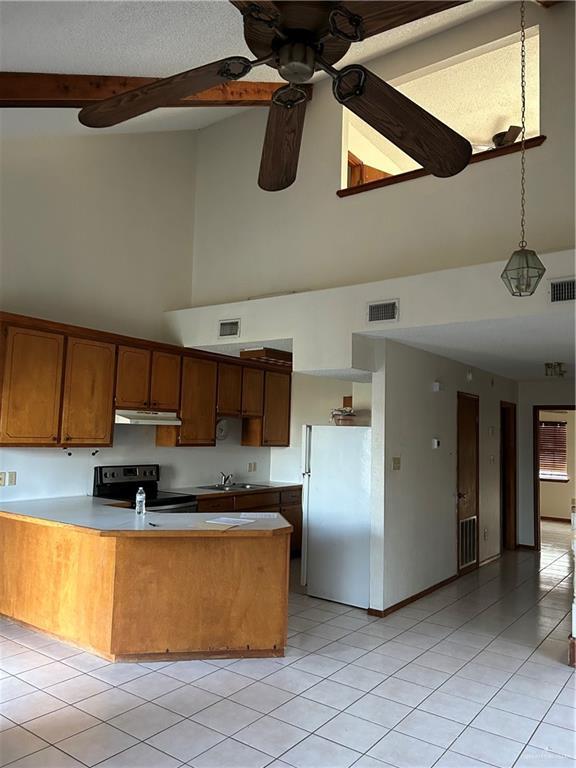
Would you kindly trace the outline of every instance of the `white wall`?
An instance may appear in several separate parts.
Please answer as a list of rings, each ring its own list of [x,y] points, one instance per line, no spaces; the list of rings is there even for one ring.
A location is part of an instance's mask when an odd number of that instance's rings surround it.
[[[460,390],[480,397],[480,460],[479,553],[481,562],[500,553],[500,401],[516,401],[516,383],[473,368],[471,381],[467,380],[468,367],[448,359],[393,342],[386,343],[385,380],[385,421],[384,540],[384,606],[388,607],[455,574],[457,570],[456,492],[457,488],[457,394]],[[392,470],[392,457],[401,457],[401,470]],[[433,381],[441,381],[441,392],[432,392]],[[440,439],[440,449],[432,449],[432,438]]]
[[[0,306],[8,311],[159,340],[171,340],[162,312],[189,304],[191,294],[196,134],[171,132],[164,134],[117,135],[55,138],[2,139],[0,151]]]
[[[560,324],[563,333],[555,336],[571,351],[570,342],[574,335],[573,308],[569,303],[550,305],[547,288],[547,280],[574,274],[574,250],[540,255],[547,271],[542,285],[535,294],[520,301],[510,295],[501,281],[500,274],[506,262],[502,261],[319,291],[308,291],[284,296],[185,309],[168,313],[168,320],[183,345],[218,348],[218,321],[228,318],[241,318],[241,344],[248,346],[272,339],[292,339],[294,370],[304,372],[322,372],[337,377],[336,371],[362,368],[374,371],[368,334],[397,333],[404,329],[470,323],[477,321],[517,318],[544,318]],[[367,323],[367,303],[397,298],[401,306],[398,323],[377,325]],[[495,338],[493,348],[503,361],[509,358],[504,336]]]
[[[518,153],[469,166],[462,174],[450,179],[423,178],[342,199],[335,195],[340,185],[342,114],[327,80],[318,84],[307,110],[298,177],[291,189],[275,193],[263,192],[256,185],[267,114],[255,109],[201,130],[198,143],[198,177],[194,256],[193,305],[202,305],[240,300],[260,295],[346,285],[506,258],[517,239],[519,157]],[[529,25],[539,24],[541,48],[541,130],[548,138],[544,145],[528,151],[528,216],[530,245],[541,253],[574,246],[574,118],[572,108],[574,88],[574,3],[560,3],[547,10],[531,2],[527,9]],[[518,31],[518,7],[508,3],[504,8],[410,45],[369,64],[379,75],[392,79]]]
[[[291,426],[290,446],[285,448],[270,448],[270,480],[300,483],[302,479],[302,427],[307,424],[320,425],[331,424],[330,415],[331,410],[342,406],[342,398],[353,393],[353,382],[332,379],[328,377],[294,373],[292,379]]]
[[[572,498],[576,497],[576,483],[575,474],[576,468],[575,445],[576,438],[575,425],[575,411],[569,411],[565,413],[559,413],[540,411],[540,420],[566,422],[567,426],[567,462],[569,482],[562,482],[540,481],[540,514],[544,517],[550,517],[570,521],[570,515]]]
[[[547,379],[542,381],[520,382],[518,390],[517,434],[518,446],[518,544],[534,546],[534,480],[533,457],[533,406],[552,406],[556,405],[575,406],[575,383],[573,379]]]
[[[93,466],[102,465],[145,463],[159,463],[161,467],[161,487],[165,489],[201,484],[211,484],[219,481],[219,471],[234,473],[236,479],[244,478],[253,482],[269,480],[270,470],[270,449],[240,447],[240,420],[228,419],[231,429],[227,439],[217,443],[216,447],[196,448],[156,448],[155,443],[155,428],[148,426],[115,426],[114,447],[100,449],[96,456],[92,456],[93,449],[71,449],[72,455],[68,456],[66,451],[52,448],[0,448],[0,468],[5,471],[17,471],[17,486],[0,488],[0,499],[5,501],[92,494]],[[258,472],[247,474],[247,463],[256,461]]]

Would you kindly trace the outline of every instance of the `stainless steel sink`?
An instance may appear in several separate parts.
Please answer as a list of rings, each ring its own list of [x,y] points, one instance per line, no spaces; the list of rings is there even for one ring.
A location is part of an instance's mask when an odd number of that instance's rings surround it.
[[[224,491],[245,490],[254,489],[258,489],[268,487],[263,485],[244,483],[234,483],[227,485],[217,484],[202,486],[198,487],[207,490]]]

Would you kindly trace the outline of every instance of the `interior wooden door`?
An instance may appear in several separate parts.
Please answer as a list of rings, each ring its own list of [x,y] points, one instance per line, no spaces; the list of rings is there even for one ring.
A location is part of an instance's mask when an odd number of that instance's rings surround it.
[[[218,384],[217,411],[219,415],[228,416],[240,416],[242,404],[242,367],[237,365],[222,363],[218,367]]]
[[[61,442],[66,445],[112,445],[115,361],[116,349],[113,344],[78,338],[68,338],[67,346],[61,431]]]
[[[116,386],[116,407],[128,409],[144,409],[149,407],[150,377],[150,369],[151,355],[149,350],[133,347],[119,346],[118,351],[118,356]]]
[[[517,545],[516,520],[517,510],[516,485],[517,481],[516,438],[516,403],[501,402],[501,479],[501,545],[502,549],[514,550]]]
[[[288,446],[290,442],[290,412],[291,374],[286,374],[266,371],[265,378],[264,413],[263,423],[262,444],[266,446]]]
[[[477,396],[459,392],[457,410],[457,509],[458,531],[458,568],[461,573],[478,566],[479,518],[479,400]]]
[[[4,371],[2,391],[2,408],[0,416],[0,442],[4,444],[45,446],[57,444],[58,439],[64,347],[64,337],[58,334],[10,326],[6,332],[4,351]]]
[[[185,357],[183,361],[182,372],[182,389],[180,414],[182,422],[179,432],[178,444],[183,445],[215,445],[217,381],[217,363],[212,361]]]
[[[178,355],[161,351],[154,351],[152,355],[152,361],[150,391],[150,405],[154,410],[177,411],[179,407],[180,395],[181,357]]]
[[[264,371],[259,369],[244,367],[242,370],[243,381],[242,390],[242,417],[261,417],[263,413],[264,385]]]

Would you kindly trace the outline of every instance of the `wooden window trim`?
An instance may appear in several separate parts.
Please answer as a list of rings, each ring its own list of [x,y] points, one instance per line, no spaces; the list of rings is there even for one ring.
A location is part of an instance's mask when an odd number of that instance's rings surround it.
[[[414,170],[352,187],[341,189],[336,192],[337,196],[342,198],[403,182],[431,175],[428,171],[420,168]],[[518,152],[521,150],[521,141],[508,146],[491,149],[472,155],[470,162],[471,164]],[[527,150],[542,145],[547,138],[544,134],[528,139],[524,142]]]

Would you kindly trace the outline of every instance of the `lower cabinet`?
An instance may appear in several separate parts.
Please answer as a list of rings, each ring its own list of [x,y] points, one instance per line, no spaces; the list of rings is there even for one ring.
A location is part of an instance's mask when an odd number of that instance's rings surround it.
[[[78,445],[112,445],[113,405],[115,374],[116,350],[113,344],[78,338],[68,338],[67,345],[60,443],[67,446]]]

